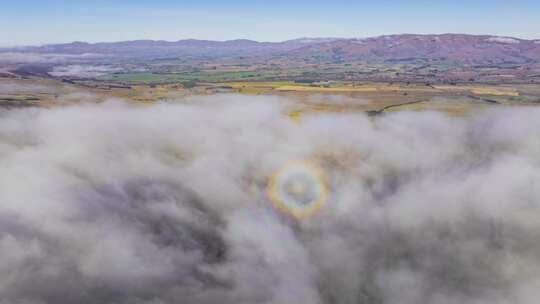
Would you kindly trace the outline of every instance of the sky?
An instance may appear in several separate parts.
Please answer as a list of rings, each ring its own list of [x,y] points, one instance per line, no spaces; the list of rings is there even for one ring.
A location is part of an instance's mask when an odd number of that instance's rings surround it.
[[[144,39],[167,40],[172,41],[189,38],[217,40],[250,39],[261,41],[280,41],[303,37],[340,37],[351,38],[406,33],[455,33],[488,34],[533,39],[540,39],[540,0],[399,0],[354,1],[346,0],[323,1],[319,0],[274,0],[270,1],[252,0],[200,0],[196,1],[148,0],[96,0],[90,1],[70,0],[0,0],[0,46],[32,45],[78,41],[96,42]]]

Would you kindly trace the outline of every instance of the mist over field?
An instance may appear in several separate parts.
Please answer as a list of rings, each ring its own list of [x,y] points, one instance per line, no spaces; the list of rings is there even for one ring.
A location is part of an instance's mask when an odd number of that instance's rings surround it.
[[[0,52],[0,64],[21,63],[51,63],[63,63],[72,61],[91,60],[91,59],[95,60],[100,59],[104,55],[87,53],[79,54],[57,54],[53,53],[49,54],[45,54],[26,52],[18,52],[14,51],[12,52]]]
[[[435,112],[401,112],[369,117],[363,114],[305,114],[298,123],[286,115],[291,101],[280,97],[221,95],[197,97],[149,106],[135,106],[116,101],[42,109],[35,108],[0,110],[0,304],[73,304],[263,303],[508,304],[537,304],[540,293],[540,108],[499,107],[458,118]],[[330,192],[326,206],[311,218],[297,220],[274,208],[267,195],[268,177],[291,161],[306,160],[317,164],[325,172]]]

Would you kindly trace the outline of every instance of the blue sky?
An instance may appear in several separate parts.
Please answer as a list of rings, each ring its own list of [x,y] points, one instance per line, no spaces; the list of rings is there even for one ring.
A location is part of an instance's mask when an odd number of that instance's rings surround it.
[[[243,38],[264,41],[277,41],[301,37],[365,37],[386,34],[413,33],[460,33],[504,35],[525,38],[540,38],[540,0],[410,0],[392,1],[388,0],[362,1],[335,0],[331,1],[237,0],[222,1],[212,0],[184,1],[160,0],[93,0],[89,1],[69,0],[0,0],[0,46],[41,44],[76,41],[114,41],[140,39],[152,39],[175,40],[190,38],[222,40]]]

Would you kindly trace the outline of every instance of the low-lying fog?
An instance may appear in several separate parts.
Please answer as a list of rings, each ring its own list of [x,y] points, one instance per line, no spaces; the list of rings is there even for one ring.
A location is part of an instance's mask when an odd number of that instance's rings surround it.
[[[0,110],[0,304],[102,304],[235,303],[492,304],[537,304],[540,297],[540,108],[498,108],[466,117],[450,117],[434,112],[402,112],[370,118],[362,114],[309,114],[296,123],[284,114],[288,101],[277,97],[227,96],[194,97],[182,103],[166,103],[153,106],[132,106],[116,102],[48,109]],[[323,169],[330,192],[326,206],[312,217],[299,221],[276,209],[267,197],[268,176],[291,161],[308,160]]]

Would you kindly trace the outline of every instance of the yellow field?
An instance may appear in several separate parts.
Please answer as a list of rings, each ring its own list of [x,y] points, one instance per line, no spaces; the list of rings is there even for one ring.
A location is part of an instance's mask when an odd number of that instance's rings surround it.
[[[435,85],[434,88],[447,92],[470,92],[475,95],[481,95],[504,96],[519,96],[520,94],[516,89],[507,87],[482,86],[461,86],[439,85]]]
[[[308,86],[290,85],[282,86],[275,89],[278,91],[282,91],[305,92],[320,92],[324,93],[326,92],[330,93],[341,92],[376,92],[380,90],[375,87],[371,87],[367,86],[361,87],[341,86],[337,87],[314,87]]]
[[[520,96],[519,92],[516,91],[512,89],[495,88],[481,87],[477,87],[479,88],[475,88],[471,89],[471,92],[476,95],[485,95],[504,96]]]
[[[385,112],[410,111],[427,111],[425,110],[433,111],[444,112],[448,114],[455,115],[463,115],[477,110],[489,108],[491,105],[487,104],[477,103],[455,102],[447,102],[443,103],[439,102],[420,102],[413,104],[397,105],[397,106],[386,109]]]
[[[458,114],[490,106],[496,103],[503,105],[530,105],[540,103],[540,89],[534,85],[441,85],[378,83],[364,83],[328,82],[320,85],[300,84],[291,81],[269,82],[245,82],[203,83],[193,89],[185,89],[178,84],[158,85],[133,85],[129,88],[109,88],[105,86],[68,85],[54,80],[4,80],[0,79],[0,83],[16,87],[31,84],[36,84],[45,87],[44,92],[19,92],[0,96],[0,103],[13,106],[38,106],[47,107],[77,103],[83,98],[97,102],[115,98],[141,104],[151,104],[161,101],[180,101],[186,96],[230,93],[249,94],[260,94],[284,96],[291,102],[284,114],[289,115],[293,121],[300,121],[303,115],[311,113],[330,113],[359,112],[378,113],[382,111],[409,111],[432,110]],[[478,95],[477,99],[468,95]]]
[[[222,83],[221,85],[230,87],[236,90],[240,93],[253,94],[261,94],[275,92],[296,92],[319,93],[378,93],[376,92],[387,93],[398,92],[403,93],[416,92],[435,93],[458,93],[478,95],[507,96],[518,96],[521,94],[515,89],[510,87],[488,86],[477,86],[459,85],[455,86],[447,85],[440,85],[428,86],[420,84],[402,85],[404,84],[388,84],[384,83],[364,84],[333,83],[326,85],[318,86],[298,84],[293,82],[233,82],[231,83]]]

